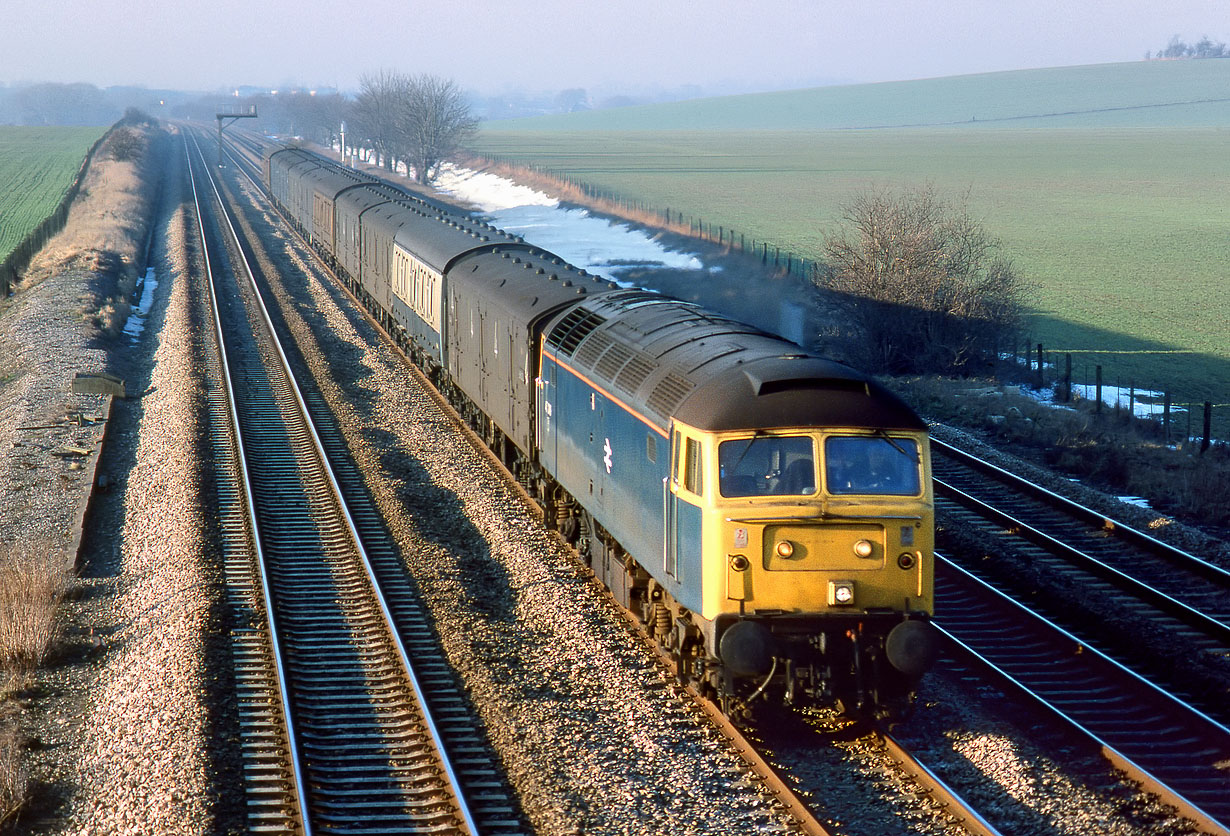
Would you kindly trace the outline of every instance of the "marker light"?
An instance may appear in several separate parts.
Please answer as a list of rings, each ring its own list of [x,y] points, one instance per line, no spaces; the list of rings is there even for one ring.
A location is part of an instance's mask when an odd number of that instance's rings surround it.
[[[873,554],[874,550],[873,545],[869,540],[861,539],[854,544],[853,550],[857,557],[862,558],[870,558]]]
[[[830,581],[828,587],[828,602],[829,606],[847,606],[853,604],[854,600],[854,581]]]
[[[916,562],[916,556],[910,552],[905,552],[898,556],[897,562],[900,568],[907,570],[913,568]]]
[[[794,547],[791,542],[784,540],[776,544],[775,550],[778,555],[783,558],[791,558],[794,552]]]

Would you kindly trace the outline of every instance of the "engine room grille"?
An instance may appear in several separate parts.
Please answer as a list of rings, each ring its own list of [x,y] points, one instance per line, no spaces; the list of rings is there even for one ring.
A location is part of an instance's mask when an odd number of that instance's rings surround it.
[[[626,363],[634,356],[629,348],[617,343],[613,343],[597,362],[596,372],[605,379],[609,381],[613,380]]]
[[[616,386],[631,394],[635,394],[642,383],[658,366],[643,356],[633,356],[617,376],[615,382]]]
[[[583,308],[578,308],[568,313],[553,330],[547,339],[548,344],[554,346],[567,356],[571,357],[583,339],[595,329],[605,322],[606,318],[598,314],[588,311]]]
[[[695,386],[693,382],[686,379],[671,371],[662,379],[654,389],[647,402],[650,409],[656,412],[664,418],[669,418],[679,405]]]
[[[588,338],[583,341],[575,356],[577,363],[587,368],[592,368],[600,356],[612,343],[611,339],[604,331],[597,331],[590,334]]]

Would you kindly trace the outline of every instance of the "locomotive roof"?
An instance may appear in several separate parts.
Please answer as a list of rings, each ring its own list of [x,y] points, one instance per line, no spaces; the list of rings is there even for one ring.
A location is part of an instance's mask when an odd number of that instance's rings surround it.
[[[812,426],[865,426],[888,429],[922,429],[926,426],[902,400],[866,376],[845,365],[807,353],[797,345],[691,303],[641,290],[625,290],[584,302],[557,319],[548,333],[547,344],[574,366],[667,428],[671,416],[708,432]]]

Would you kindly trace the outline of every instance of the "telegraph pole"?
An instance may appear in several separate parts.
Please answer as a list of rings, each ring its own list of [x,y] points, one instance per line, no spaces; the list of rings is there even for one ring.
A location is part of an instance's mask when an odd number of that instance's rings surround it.
[[[238,119],[245,118],[256,118],[258,114],[255,105],[250,105],[246,112],[228,112],[224,113],[220,112],[216,114],[218,125],[218,167],[221,168],[223,164],[222,148],[223,144],[223,133],[224,127],[228,126]]]

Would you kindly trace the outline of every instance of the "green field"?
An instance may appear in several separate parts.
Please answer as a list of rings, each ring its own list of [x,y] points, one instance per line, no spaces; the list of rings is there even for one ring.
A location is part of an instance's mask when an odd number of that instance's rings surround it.
[[[75,177],[89,148],[104,132],[104,127],[22,127],[0,126],[0,261],[4,260],[29,232],[53,212]]]
[[[1018,267],[1039,286],[1030,333],[1050,351],[1073,351],[1076,368],[1103,362],[1108,383],[1171,391],[1178,401],[1230,402],[1230,194],[1230,99],[1230,61],[1208,60],[1107,65],[781,93],[486,124],[474,147],[481,153],[540,166],[662,209],[670,208],[811,258],[819,256],[823,234],[840,222],[840,204],[867,187],[930,184],[959,199],[1000,239]]]

